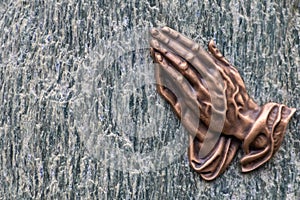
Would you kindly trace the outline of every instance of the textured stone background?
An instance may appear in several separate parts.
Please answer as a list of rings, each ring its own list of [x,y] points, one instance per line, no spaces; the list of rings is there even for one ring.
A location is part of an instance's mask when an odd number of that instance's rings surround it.
[[[226,172],[218,179],[209,183],[204,181],[189,167],[186,152],[187,135],[169,107],[156,93],[153,78],[153,66],[148,51],[148,37],[147,32],[149,27],[167,25],[191,37],[204,46],[213,37],[223,53],[239,70],[252,97],[261,105],[269,101],[285,103],[291,107],[300,108],[300,0],[237,1],[211,0],[198,1],[166,0],[83,1],[65,0],[55,2],[49,1],[1,0],[0,5],[0,191],[0,199],[49,198],[65,198],[142,199],[300,199],[300,114],[298,110],[291,121],[281,148],[271,161],[254,172],[247,174],[241,174],[238,161],[242,155],[240,151]]]

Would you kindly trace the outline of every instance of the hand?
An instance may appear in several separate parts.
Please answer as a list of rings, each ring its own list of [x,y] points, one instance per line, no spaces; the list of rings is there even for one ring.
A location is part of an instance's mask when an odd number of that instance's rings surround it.
[[[151,29],[151,34],[153,38],[150,42],[151,48],[151,54],[157,65],[155,71],[158,92],[169,102],[180,119],[190,134],[190,138],[189,157],[191,165],[205,180],[212,180],[222,173],[229,164],[234,156],[241,142],[243,149],[246,154],[241,160],[242,168],[244,172],[250,171],[258,167],[270,159],[280,145],[288,122],[295,110],[279,104],[273,103],[269,103],[260,108],[248,95],[243,81],[238,72],[222,55],[216,47],[213,41],[210,41],[208,47],[210,53],[208,53],[197,44],[179,33],[167,27],[160,29]]]

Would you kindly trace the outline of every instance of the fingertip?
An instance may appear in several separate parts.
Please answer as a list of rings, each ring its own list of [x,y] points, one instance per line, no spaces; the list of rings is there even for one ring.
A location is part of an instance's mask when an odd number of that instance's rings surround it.
[[[154,53],[156,61],[161,63],[163,60],[163,58],[161,54],[157,52]]]
[[[214,55],[220,54],[220,53],[215,44],[214,40],[210,40],[208,44],[208,48],[210,52]]]
[[[196,43],[192,46],[191,50],[192,48],[192,51],[196,52],[199,51],[200,47],[200,45]]]
[[[189,53],[185,56],[187,61],[192,62],[195,57],[194,54],[190,53]]]
[[[150,42],[150,46],[155,49],[159,49],[160,47],[159,43],[156,39],[152,39]]]
[[[153,58],[155,58],[155,54],[153,53],[155,53],[153,48],[151,46],[150,49],[150,56]]]
[[[157,37],[155,36],[159,35],[159,30],[156,28],[152,28],[150,29],[150,33],[153,37]]]
[[[180,33],[179,33],[171,28],[166,26],[162,28],[161,31],[162,32],[170,36],[175,39],[179,38],[180,37]]]
[[[164,26],[161,30],[164,32],[169,33],[170,32],[170,28],[166,26]]]
[[[188,64],[185,62],[181,62],[178,66],[181,70],[186,71],[188,68]]]
[[[209,47],[216,48],[215,43],[213,39],[211,39],[208,44]]]

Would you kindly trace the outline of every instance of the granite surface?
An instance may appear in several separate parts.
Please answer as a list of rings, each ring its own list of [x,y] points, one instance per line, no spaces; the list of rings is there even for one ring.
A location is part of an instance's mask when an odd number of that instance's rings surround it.
[[[212,0],[196,1],[122,0],[105,1],[75,0],[50,1],[2,0],[0,4],[0,183],[0,199],[94,199],[300,199],[300,4],[299,0],[232,1]],[[250,94],[260,105],[272,101],[286,104],[298,109],[289,124],[282,146],[271,160],[254,172],[246,174],[241,173],[239,161],[242,156],[241,150],[224,174],[214,181],[208,183],[189,167],[187,156],[187,134],[167,103],[156,93],[153,75],[153,64],[149,54],[148,33],[150,27],[158,27],[167,25],[192,38],[205,47],[212,37],[221,51],[238,69]]]

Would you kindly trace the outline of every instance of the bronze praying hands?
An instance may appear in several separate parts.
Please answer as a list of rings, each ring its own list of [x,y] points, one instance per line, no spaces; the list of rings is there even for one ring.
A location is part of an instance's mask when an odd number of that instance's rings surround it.
[[[262,106],[257,105],[247,93],[246,88],[242,79],[237,70],[227,61],[216,47],[213,41],[209,42],[208,47],[209,53],[202,49],[198,44],[174,30],[168,27],[164,27],[160,29],[154,28],[150,31],[152,38],[150,42],[151,48],[151,56],[157,64],[155,68],[155,76],[157,84],[157,89],[160,95],[167,100],[189,133],[189,143],[188,156],[191,167],[199,173],[204,180],[212,180],[219,176],[227,167],[232,160],[238,149],[240,144],[245,154],[240,161],[243,172],[248,172],[257,168],[268,161],[277,150],[281,144],[288,122],[296,110],[288,107],[282,104],[274,103],[268,103]]]

